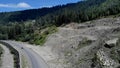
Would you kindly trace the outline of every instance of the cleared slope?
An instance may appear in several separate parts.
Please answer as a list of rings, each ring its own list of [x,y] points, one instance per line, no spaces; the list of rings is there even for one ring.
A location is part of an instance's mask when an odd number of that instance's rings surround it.
[[[58,55],[59,59],[64,59],[63,62],[63,63],[67,65],[65,68],[95,68],[93,67],[98,68],[100,67],[105,68],[114,68],[120,65],[119,62],[120,61],[113,56],[114,55],[118,57],[119,57],[117,53],[113,53],[113,54],[110,52],[118,51],[119,49],[119,45],[120,44],[116,45],[116,42],[112,44],[114,45],[113,48],[108,48],[104,46],[106,42],[107,41],[111,40],[115,38],[119,38],[119,34],[120,32],[119,28],[120,24],[120,19],[119,17],[117,18],[105,18],[91,21],[83,23],[84,24],[79,24],[70,26],[70,25],[64,27],[60,27],[58,31],[58,32],[55,33],[49,36],[45,44],[44,45],[51,48],[51,50],[54,54]],[[104,60],[98,60],[102,58]],[[83,25],[85,26],[80,26]],[[105,52],[105,56],[104,54]],[[77,28],[74,28],[75,27]]]

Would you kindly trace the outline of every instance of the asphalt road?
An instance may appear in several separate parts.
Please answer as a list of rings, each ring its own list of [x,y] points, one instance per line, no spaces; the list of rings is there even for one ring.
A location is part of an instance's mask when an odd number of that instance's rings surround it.
[[[22,50],[22,52],[26,52],[24,53],[28,56],[29,60],[29,63],[32,63],[28,65],[31,65],[31,68],[49,68],[47,64],[45,62],[40,56],[40,55],[37,54],[37,53],[30,49],[24,46],[26,45],[22,44],[21,44],[17,42],[13,41],[3,41],[9,44],[14,47],[17,47],[17,50]]]

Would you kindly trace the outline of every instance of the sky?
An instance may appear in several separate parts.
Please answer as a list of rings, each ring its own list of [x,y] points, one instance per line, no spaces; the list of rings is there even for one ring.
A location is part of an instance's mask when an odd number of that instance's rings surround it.
[[[46,7],[50,7],[54,6],[59,5],[70,3],[75,3],[81,0],[0,0],[0,12],[4,12],[17,11],[21,10],[32,9]]]

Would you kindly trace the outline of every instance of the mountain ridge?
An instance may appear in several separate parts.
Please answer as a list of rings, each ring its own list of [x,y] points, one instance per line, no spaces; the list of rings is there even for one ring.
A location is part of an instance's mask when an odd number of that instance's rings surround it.
[[[32,19],[32,20],[45,15],[49,13],[51,13],[55,12],[55,11],[60,9],[63,8],[73,5],[77,4],[75,3],[70,3],[63,5],[59,5],[51,7],[45,7],[34,9],[30,9],[18,11],[2,12],[0,12],[0,17],[3,17],[5,17],[5,19],[6,20],[8,18],[8,21],[5,21],[6,22],[13,22],[18,21],[16,22],[25,21]],[[25,19],[15,20],[11,20],[11,19],[9,16],[11,16],[12,16],[12,15],[16,17],[16,16],[20,16],[20,17],[28,15],[32,17],[31,18],[29,17]],[[6,17],[7,14],[8,16],[7,18]],[[4,18],[3,19],[4,22],[4,19]],[[16,19],[15,17],[14,19]],[[80,0],[80,2],[81,2],[81,1]],[[78,3],[78,2],[77,1],[77,3]],[[34,15],[33,16],[33,14],[34,14]],[[1,23],[1,22],[0,21],[0,23]],[[9,19],[9,18],[10,18],[10,19]]]
[[[0,18],[1,16],[0,23],[15,22],[17,21],[18,22],[30,20],[36,19],[47,15],[50,14],[57,14],[57,15],[65,12],[65,10],[70,10],[71,12],[71,8],[72,9],[78,12],[82,10],[86,8],[84,7],[87,7],[90,2],[91,6],[93,3],[88,0],[89,1],[80,1],[76,3],[69,3],[65,5],[60,5],[49,8],[44,7],[46,8],[34,9],[20,11],[8,12],[6,12],[0,13]],[[100,3],[98,2],[100,1],[97,1],[96,4]],[[102,0],[99,2],[101,2],[106,0]],[[83,7],[81,7],[79,6],[83,5]],[[78,9],[80,8],[80,10]]]

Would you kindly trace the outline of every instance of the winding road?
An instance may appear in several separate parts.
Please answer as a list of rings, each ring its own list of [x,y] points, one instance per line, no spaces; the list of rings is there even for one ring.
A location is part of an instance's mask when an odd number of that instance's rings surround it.
[[[47,64],[48,63],[44,63],[46,62],[39,56],[41,55],[39,55],[31,49],[27,48],[24,44],[21,44],[17,42],[13,41],[2,41],[8,43],[9,44],[20,52],[25,52],[23,53],[26,54],[28,59],[30,60],[28,60],[30,64],[29,63],[30,67],[28,68],[49,68]],[[22,51],[20,51],[20,50],[21,50]]]

